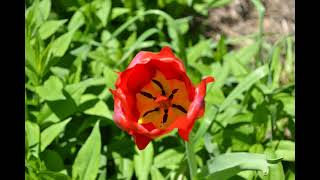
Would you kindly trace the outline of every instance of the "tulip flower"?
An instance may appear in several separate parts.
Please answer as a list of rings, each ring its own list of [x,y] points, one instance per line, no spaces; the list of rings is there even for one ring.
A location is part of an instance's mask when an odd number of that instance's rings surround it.
[[[129,65],[125,71],[117,73],[119,76],[115,85],[116,89],[111,91],[114,98],[114,111],[113,118],[116,125],[120,128],[125,131],[133,137],[137,146],[140,150],[144,149],[150,141],[173,130],[178,127],[178,133],[186,142],[196,120],[203,115],[205,106],[204,98],[206,93],[206,85],[214,81],[213,77],[208,77],[203,79],[198,86],[194,86],[188,77],[182,61],[175,56],[169,47],[163,47],[161,51],[157,53],[142,51],[137,54]]]

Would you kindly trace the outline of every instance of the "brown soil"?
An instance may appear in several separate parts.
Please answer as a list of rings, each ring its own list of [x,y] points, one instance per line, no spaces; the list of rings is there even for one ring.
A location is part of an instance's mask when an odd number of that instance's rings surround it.
[[[258,13],[254,6],[250,0],[233,0],[229,5],[224,7],[212,9],[209,12],[209,18],[207,19],[209,30],[207,36],[213,36],[214,39],[218,39],[222,33],[228,37],[237,37],[243,35],[248,35],[253,33],[258,32]],[[295,32],[295,0],[262,0],[265,7],[264,31],[266,35],[265,39],[270,42],[274,42],[282,36],[290,34],[294,36]]]

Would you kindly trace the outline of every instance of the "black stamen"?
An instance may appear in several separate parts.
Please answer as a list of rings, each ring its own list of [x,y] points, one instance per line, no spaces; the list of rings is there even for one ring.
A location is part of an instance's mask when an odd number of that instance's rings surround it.
[[[150,113],[157,111],[159,111],[161,109],[158,107],[152,110],[150,110],[144,113],[143,116],[144,117]]]
[[[178,91],[178,89],[174,89],[173,91],[172,89],[172,92],[169,97],[169,100],[173,99],[174,94]]]
[[[164,123],[162,124],[166,123],[168,116],[168,109],[165,109],[164,111],[165,113],[163,117],[162,123]]]
[[[174,104],[171,105],[173,106],[171,107],[176,108],[181,111],[185,113],[187,113],[187,110],[185,109],[183,109],[185,108],[180,105]]]
[[[151,94],[147,92],[142,91],[139,93],[146,97],[152,99],[154,99],[155,101],[156,97],[153,97],[152,94]]]
[[[159,86],[160,90],[161,88],[162,94],[164,97],[166,94],[162,85],[159,81],[153,79],[152,81],[158,86]]]

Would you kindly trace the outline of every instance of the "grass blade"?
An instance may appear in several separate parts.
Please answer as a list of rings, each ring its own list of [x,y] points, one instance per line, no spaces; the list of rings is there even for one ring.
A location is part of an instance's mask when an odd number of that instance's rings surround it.
[[[257,69],[250,74],[237,85],[237,87],[233,89],[233,90],[228,96],[225,100],[223,104],[222,104],[219,109],[220,113],[222,111],[231,104],[233,100],[234,100],[245,91],[249,89],[252,85],[265,76],[269,71],[268,65],[263,65],[265,66],[262,66]]]

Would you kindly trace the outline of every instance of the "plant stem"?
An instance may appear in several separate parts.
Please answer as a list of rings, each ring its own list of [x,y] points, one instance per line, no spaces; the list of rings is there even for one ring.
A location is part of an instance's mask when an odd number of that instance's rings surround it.
[[[197,167],[195,156],[193,149],[192,143],[191,143],[192,141],[188,142],[185,142],[186,155],[187,157],[189,169],[190,176],[191,180],[195,180],[196,179]]]
[[[259,48],[257,56],[257,65],[259,65],[258,62],[260,62],[262,59],[262,52],[261,54],[262,48],[263,39],[264,29],[264,21],[265,9],[261,1],[259,0],[251,0],[251,1],[254,5],[258,12],[259,18],[259,33],[257,41],[259,42]]]

